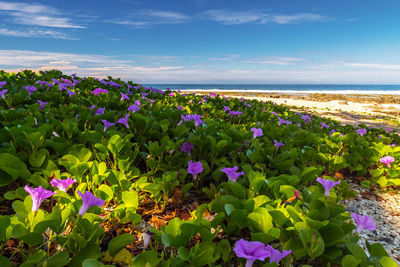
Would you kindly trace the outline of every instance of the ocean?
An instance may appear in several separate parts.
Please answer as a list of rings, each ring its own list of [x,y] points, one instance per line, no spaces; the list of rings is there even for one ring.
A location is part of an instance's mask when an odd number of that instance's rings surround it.
[[[369,94],[374,95],[379,94],[396,95],[400,95],[400,85],[371,85],[343,84],[144,84],[143,86],[148,87],[150,86],[159,89],[165,89],[169,88],[173,90],[213,91],[222,92],[228,91],[239,92],[254,92],[269,93],[304,94],[314,93],[337,94]]]

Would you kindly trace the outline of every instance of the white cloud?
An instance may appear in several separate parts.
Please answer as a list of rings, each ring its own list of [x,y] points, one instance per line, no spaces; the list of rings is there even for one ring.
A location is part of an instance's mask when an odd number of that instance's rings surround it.
[[[331,18],[322,15],[311,13],[301,13],[290,15],[286,15],[265,13],[260,11],[239,11],[217,10],[209,10],[202,13],[202,17],[203,16],[210,20],[216,21],[226,25],[232,25],[252,23],[255,24],[280,24],[299,23],[306,22],[327,21],[331,19]]]
[[[400,69],[400,65],[398,64],[383,64],[365,63],[343,63],[344,65],[354,67],[372,68],[378,69],[393,70],[398,70]]]
[[[0,28],[0,35],[6,36],[17,37],[21,37],[42,38],[62,39],[67,40],[77,40],[73,38],[72,38],[65,34],[61,32],[52,30],[29,29],[21,30],[15,30],[3,28]]]
[[[262,57],[258,58],[254,58],[249,60],[242,61],[246,63],[257,64],[263,64],[282,65],[289,65],[305,61],[306,60],[302,58],[290,57]]]
[[[11,21],[16,24],[20,24],[24,25],[35,26],[49,27],[58,28],[87,28],[84,26],[78,25],[73,22],[71,18],[65,17],[65,15],[54,8],[50,6],[39,4],[28,3],[20,2],[10,2],[0,1],[0,11],[3,11],[8,17],[12,18]]]
[[[184,14],[178,12],[165,10],[144,10],[135,13],[131,16],[135,18],[133,19],[129,18],[105,20],[104,22],[116,24],[125,25],[131,26],[137,28],[143,28],[148,27],[153,25],[164,24],[176,24],[185,23],[189,21],[190,17]]]

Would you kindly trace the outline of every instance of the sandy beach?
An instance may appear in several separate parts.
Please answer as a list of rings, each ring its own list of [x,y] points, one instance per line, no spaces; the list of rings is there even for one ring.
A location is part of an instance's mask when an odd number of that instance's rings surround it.
[[[328,118],[331,118],[345,124],[356,126],[364,124],[368,127],[388,128],[400,132],[400,123],[398,119],[400,114],[400,96],[390,95],[350,95],[328,94],[312,94],[304,95],[268,93],[240,92],[213,92],[215,93],[230,97],[250,99],[254,99],[262,101],[268,101],[289,106],[291,110],[305,112]],[[201,94],[208,94],[209,92],[200,91],[194,93]]]

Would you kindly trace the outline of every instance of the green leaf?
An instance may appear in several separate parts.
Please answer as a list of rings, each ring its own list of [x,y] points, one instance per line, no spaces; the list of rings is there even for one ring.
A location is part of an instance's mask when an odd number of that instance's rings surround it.
[[[32,166],[36,168],[40,168],[44,162],[49,153],[46,149],[43,148],[31,154],[29,158],[29,162],[31,165]]]
[[[146,251],[136,256],[136,257],[133,261],[133,262],[132,266],[139,267],[157,267],[161,260],[162,259],[158,258],[158,253],[152,250],[148,250],[150,251]]]
[[[258,207],[258,208],[253,211],[255,212],[250,213],[248,216],[249,219],[252,220],[254,226],[260,231],[267,234],[271,228],[273,228],[272,220],[272,216],[269,213],[266,208],[262,207]]]
[[[111,256],[115,256],[120,250],[124,248],[135,240],[134,236],[130,234],[126,233],[124,233],[111,239],[111,240],[108,245],[109,252]]]
[[[87,259],[83,261],[82,266],[83,267],[100,267],[105,266],[102,263],[95,259]]]
[[[0,156],[0,170],[9,175],[6,177],[0,173],[0,186],[3,186],[8,184],[20,177],[23,178],[28,179],[30,174],[24,162],[23,162],[17,157],[11,154],[7,153],[1,153]],[[27,174],[28,172],[28,176],[27,178]]]
[[[122,200],[125,205],[126,208],[137,208],[138,206],[138,195],[136,191],[125,191],[123,192],[122,193]]]
[[[346,255],[342,260],[341,262],[342,266],[351,267],[357,267],[361,262],[361,260],[355,258],[354,256],[350,255]]]
[[[57,267],[64,266],[68,264],[70,260],[68,251],[62,251],[60,252],[55,254],[49,258],[45,261],[47,263],[47,267]]]
[[[379,262],[383,265],[381,266],[388,267],[398,267],[398,264],[391,258],[387,256],[385,256],[381,258]]]
[[[101,184],[98,188],[96,192],[96,195],[102,199],[106,201],[110,201],[113,197],[114,195],[113,191],[109,186],[105,184]]]

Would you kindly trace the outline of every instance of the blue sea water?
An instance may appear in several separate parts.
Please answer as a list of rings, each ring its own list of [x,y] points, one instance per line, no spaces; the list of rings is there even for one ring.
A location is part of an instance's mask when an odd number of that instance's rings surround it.
[[[379,94],[400,95],[400,85],[372,85],[342,84],[147,84],[143,86],[149,87],[149,86],[160,89],[185,90],[208,91],[219,91],[223,92],[227,91],[240,92],[251,92],[274,93],[301,94],[316,93],[339,94]]]

